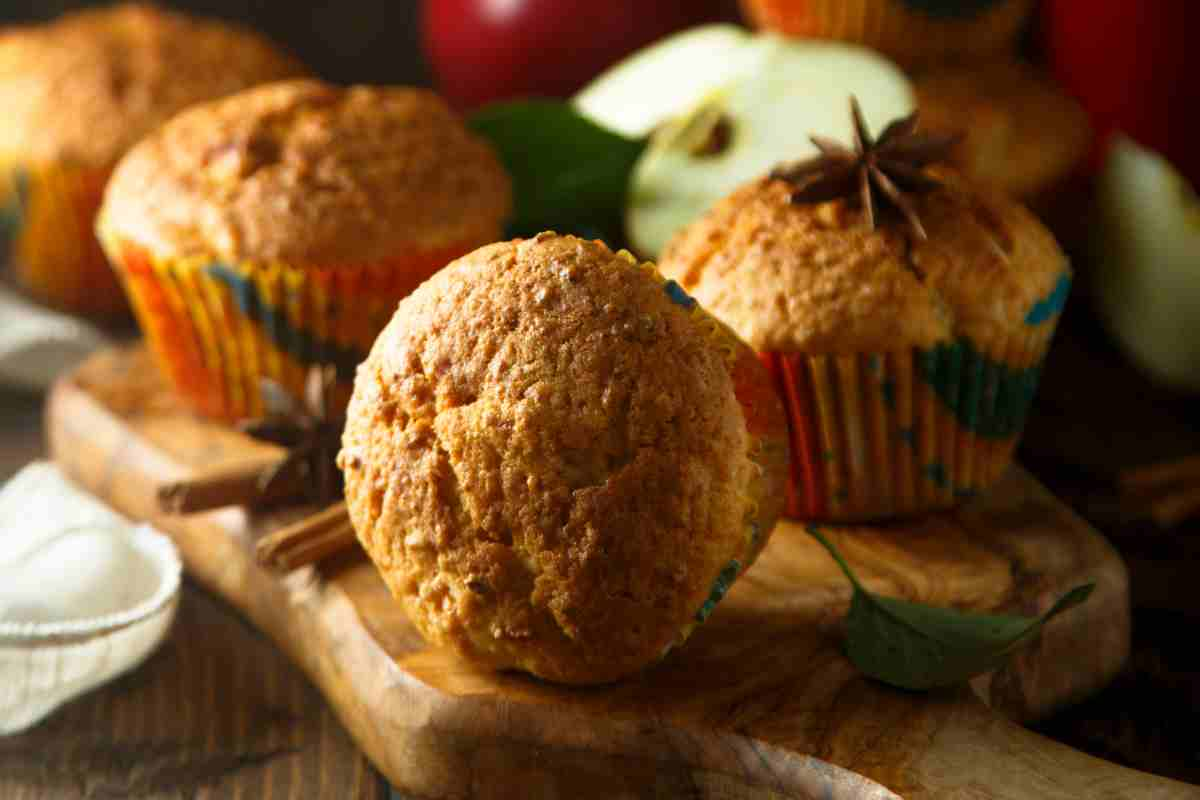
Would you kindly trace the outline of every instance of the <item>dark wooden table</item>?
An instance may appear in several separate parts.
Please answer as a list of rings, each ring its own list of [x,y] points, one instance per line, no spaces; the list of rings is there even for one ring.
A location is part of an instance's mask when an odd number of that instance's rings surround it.
[[[28,734],[0,740],[0,797],[27,800],[47,798],[162,797],[387,798],[390,791],[350,741],[322,698],[273,646],[217,600],[187,584],[179,620],[165,646],[133,674],[77,700]],[[1130,563],[1135,609],[1134,654],[1127,668],[1108,690],[1040,725],[1040,731],[1110,761],[1200,784],[1200,755],[1193,718],[1200,705],[1200,658],[1192,654],[1188,634],[1200,620],[1200,527],[1194,521],[1169,532],[1126,515],[1113,488],[1120,468],[1200,452],[1200,423],[1189,399],[1153,387],[1122,360],[1086,312],[1086,304],[1076,303],[1054,348],[1020,459],[1054,490],[1108,534]],[[40,396],[0,390],[0,480],[43,452]]]
[[[1200,519],[1192,519],[1167,531],[1133,514],[1116,489],[1116,478],[1123,469],[1200,454],[1200,408],[1194,399],[1152,384],[1124,360],[1087,310],[1086,271],[1082,287],[1068,310],[1062,334],[1053,347],[1019,458],[1059,496],[1105,533],[1121,552],[1129,567],[1133,607],[1133,653],[1125,670],[1106,691],[1040,725],[1040,731],[1097,755],[1132,767],[1200,784],[1200,744],[1194,724],[1200,709],[1200,659],[1191,634],[1200,623]]]
[[[42,456],[44,445],[41,418],[43,398],[37,394],[13,391],[0,386],[0,481],[5,481],[29,461]]]
[[[72,702],[27,733],[0,739],[0,798],[7,800],[69,800],[87,798],[249,798],[381,800],[389,795],[388,787],[353,743],[316,689],[273,645],[218,600],[186,581],[177,620],[166,643],[135,671]],[[28,461],[43,456],[40,396],[0,391],[0,481],[4,481]]]

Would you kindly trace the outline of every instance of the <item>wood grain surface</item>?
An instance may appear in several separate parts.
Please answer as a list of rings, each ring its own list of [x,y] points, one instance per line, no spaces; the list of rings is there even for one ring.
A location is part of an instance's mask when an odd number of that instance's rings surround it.
[[[476,671],[422,642],[359,553],[281,579],[254,566],[248,551],[255,539],[285,521],[288,516],[252,517],[237,508],[207,514],[156,520],[178,543],[193,577],[224,596],[278,642],[320,687],[358,743],[400,788],[418,797],[893,797],[1197,797],[1199,789],[1111,765],[1030,733],[977,700],[965,688],[923,695],[893,691],[859,677],[838,651],[837,625],[849,596],[828,559],[794,525],[778,531],[760,561],[686,646],[637,679],[596,690],[566,690],[519,676]],[[1095,580],[1099,586],[1089,604],[1057,619],[1008,667],[976,681],[976,690],[1006,715],[1029,720],[1095,690],[1119,667],[1128,649],[1128,601],[1124,567],[1107,543],[1018,469],[987,497],[954,514],[893,526],[828,529],[855,567],[875,589],[916,599],[976,608],[1037,611],[1078,581]],[[262,454],[259,445],[179,412],[138,350],[103,353],[57,387],[49,405],[48,425],[53,455],[85,485],[133,517],[153,516],[155,486],[212,466]]]
[[[313,687],[269,641],[250,628],[222,604],[189,583],[185,585],[177,620],[167,641],[145,664],[118,680],[69,704],[27,733],[0,739],[0,798],[7,800],[63,800],[115,798],[172,798],[308,800],[312,798],[375,800],[386,797],[386,788]]]
[[[1200,622],[1200,519],[1193,518],[1172,529],[1162,529],[1144,515],[1133,513],[1117,484],[1123,470],[1200,454],[1200,411],[1195,396],[1173,391],[1150,381],[1123,358],[1084,303],[1071,301],[1050,356],[1022,449],[1022,459],[1055,487],[1055,491],[1099,527],[1119,549],[1129,568],[1134,633],[1131,658],[1118,678],[1102,692],[1038,725],[1042,732],[1118,763],[1200,785],[1200,755],[1193,730],[1200,705],[1200,654],[1182,631],[1194,630]]]

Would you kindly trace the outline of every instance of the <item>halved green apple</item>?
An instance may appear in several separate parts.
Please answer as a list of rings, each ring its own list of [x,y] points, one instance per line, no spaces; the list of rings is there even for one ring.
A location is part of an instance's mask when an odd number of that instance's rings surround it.
[[[710,24],[692,28],[668,37],[639,51],[604,72],[576,95],[571,101],[578,111],[604,127],[632,138],[644,137],[663,121],[689,112],[714,89],[727,84],[742,74],[752,61],[751,45],[756,37],[744,28],[730,24]]]
[[[1178,388],[1200,392],[1200,201],[1194,188],[1163,158],[1120,135],[1114,141],[1098,179],[1096,198],[1098,215],[1092,228],[1091,254],[1095,263],[1094,286],[1097,308],[1103,322],[1128,356],[1154,378]]]
[[[912,86],[897,66],[868,49],[836,42],[791,39],[773,34],[748,34],[730,26],[711,26],[671,37],[601,77],[588,91],[589,102],[578,105],[602,124],[630,131],[654,129],[649,145],[634,168],[626,217],[626,232],[632,246],[646,257],[657,257],[670,237],[738,186],[764,174],[778,164],[805,158],[816,152],[808,137],[813,134],[851,141],[849,96],[857,95],[869,124],[876,132],[893,119],[910,113],[915,103]],[[677,88],[679,101],[664,101]]]

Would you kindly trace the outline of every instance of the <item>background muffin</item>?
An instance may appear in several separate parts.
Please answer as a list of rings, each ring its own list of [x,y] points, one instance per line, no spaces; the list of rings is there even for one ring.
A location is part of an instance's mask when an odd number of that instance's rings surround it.
[[[134,148],[114,172],[98,223],[105,248],[124,278],[140,322],[165,372],[194,408],[214,417],[235,418],[260,413],[259,377],[271,377],[298,394],[309,366],[335,364],[341,382],[335,402],[344,407],[355,368],[394,311],[397,301],[451,259],[499,236],[510,207],[510,181],[487,144],[467,131],[459,118],[432,92],[402,87],[341,89],[313,80],[268,85],[184,112]]]
[[[403,302],[358,373],[340,454],[351,517],[364,546],[424,637],[484,666],[521,669],[551,680],[580,684],[610,681],[649,664],[687,637],[763,547],[780,511],[786,468],[786,423],[768,376],[749,349],[672,283],[625,252],[614,254],[600,243],[542,233],[536,239],[493,244],[452,263]]]
[[[914,79],[923,128],[936,131],[963,132],[964,137],[953,155],[953,163],[969,177],[999,189],[1038,208],[1086,156],[1091,142],[1090,125],[1082,108],[1032,65],[1016,61],[999,61],[979,66],[939,69],[920,74]]]
[[[1069,265],[1052,237],[1030,213],[994,191],[980,190],[944,170],[932,173],[946,181],[943,187],[911,198],[928,237],[922,241],[891,212],[874,231],[865,224],[862,209],[854,200],[837,199],[813,205],[791,202],[795,186],[781,179],[764,178],[737,191],[671,241],[660,267],[753,346],[772,371],[788,408],[792,443],[792,480],[788,497],[789,515],[833,520],[876,518],[949,506],[991,484],[1008,464],[1033,396],[1041,363],[1070,285]]]
[[[952,62],[968,63],[1016,50],[1018,38],[1035,4],[1035,0],[739,0],[747,19],[757,26],[800,37],[840,39],[867,45],[905,66],[914,67]]]
[[[0,34],[0,105],[5,111],[0,133],[0,233],[7,244],[0,256],[13,261],[20,281],[40,300],[70,310],[109,315],[124,309],[126,300],[94,237],[94,218],[111,168],[127,149],[166,119],[193,103],[213,99],[260,83],[303,74],[303,67],[262,37],[227,23],[205,21],[144,5],[121,5],[64,16],[51,24],[9,28]]]

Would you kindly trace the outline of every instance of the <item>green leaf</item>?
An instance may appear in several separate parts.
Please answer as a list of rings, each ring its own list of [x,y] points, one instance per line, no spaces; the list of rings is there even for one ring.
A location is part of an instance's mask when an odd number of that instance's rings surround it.
[[[509,230],[520,237],[549,229],[605,238],[611,242],[621,239],[621,222],[632,169],[647,142],[630,139],[608,130],[583,117],[567,103],[548,100],[532,100],[491,105],[480,110],[467,121],[470,127],[492,144],[513,179],[514,211]]]
[[[1094,584],[1086,584],[1070,590],[1039,618],[967,612],[949,608],[941,608],[875,595],[865,590],[831,542],[814,526],[808,526],[808,531],[831,555],[853,585],[854,590],[846,625],[846,654],[859,670],[878,680],[905,689],[922,690],[959,683],[1000,666],[1012,652],[1056,615],[1084,602],[1094,589]]]

